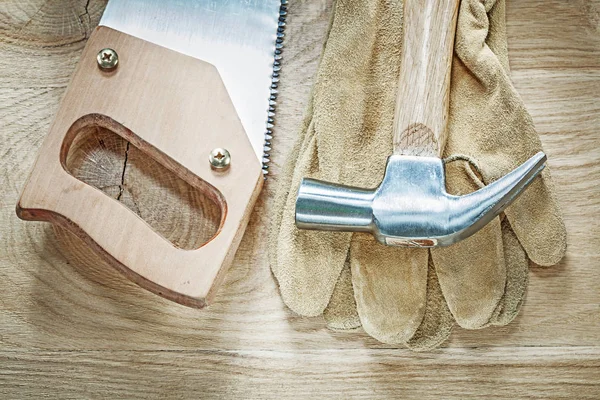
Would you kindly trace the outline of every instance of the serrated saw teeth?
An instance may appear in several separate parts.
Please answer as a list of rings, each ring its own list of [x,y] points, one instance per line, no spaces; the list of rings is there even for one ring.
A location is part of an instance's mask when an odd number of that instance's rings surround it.
[[[263,166],[262,169],[263,175],[266,179],[268,172],[268,163],[270,162],[271,142],[273,133],[272,129],[274,125],[274,120],[276,111],[278,90],[279,76],[281,69],[281,64],[286,23],[287,13],[287,8],[288,0],[281,0],[274,52],[272,78],[271,82],[268,112],[266,123],[266,128],[264,136],[264,142],[262,162]]]

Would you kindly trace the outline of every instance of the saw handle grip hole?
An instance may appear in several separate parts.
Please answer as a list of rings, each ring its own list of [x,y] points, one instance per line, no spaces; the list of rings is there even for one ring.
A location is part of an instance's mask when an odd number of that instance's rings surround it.
[[[75,178],[101,191],[109,197],[121,203],[147,223],[153,230],[178,248],[189,250],[197,249],[212,239],[218,232],[226,212],[226,204],[219,191],[150,145],[143,142],[132,132],[108,117],[94,114],[83,117],[75,122],[67,134],[61,150],[61,162],[64,169]],[[175,171],[185,171],[176,175]]]

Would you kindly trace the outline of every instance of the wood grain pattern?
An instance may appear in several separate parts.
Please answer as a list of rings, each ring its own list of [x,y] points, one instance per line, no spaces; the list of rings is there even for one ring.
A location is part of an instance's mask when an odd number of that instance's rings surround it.
[[[406,0],[404,4],[403,41],[397,100],[394,119],[394,154],[420,156],[441,157],[446,141],[449,110],[450,77],[459,4],[460,0]]]
[[[211,307],[200,311],[174,304],[137,287],[82,248],[58,240],[49,224],[19,222],[13,208],[92,27],[96,25],[106,1],[67,0],[58,2],[6,0],[0,4],[0,234],[0,398],[58,397],[67,398],[221,397],[225,398],[314,397],[369,398],[600,398],[600,221],[600,50],[599,1],[509,0],[507,5],[509,46],[513,80],[533,117],[549,159],[568,231],[568,257],[553,268],[532,268],[527,297],[519,317],[506,327],[472,331],[457,328],[443,349],[419,355],[378,343],[361,332],[328,332],[321,318],[299,318],[284,307],[269,269],[265,243],[273,188],[291,147],[307,101],[330,14],[331,0],[298,0],[291,2],[270,175],[224,284]]]
[[[17,205],[17,215],[24,220],[47,221],[72,231],[127,277],[146,289],[179,303],[200,308],[212,300],[236,251],[263,183],[261,164],[256,157],[222,81],[214,66],[105,27],[98,27],[91,35],[56,117],[45,140]],[[70,147],[76,146],[82,132],[92,129],[108,130],[120,136],[146,155],[201,192],[219,206],[221,217],[216,234],[199,248],[183,249],[168,242],[133,212],[104,194],[70,174],[68,168]],[[108,73],[98,68],[96,58],[97,51],[106,47],[115,49],[120,54],[119,67]],[[226,147],[232,155],[232,166],[225,171],[212,170],[207,158],[213,148]]]
[[[76,178],[100,190],[110,197],[120,202],[140,217],[154,230],[178,248],[192,250],[199,248],[217,233],[221,220],[221,208],[198,188],[191,185],[115,133],[96,126],[90,126],[79,133],[71,145],[64,164],[65,169]]]
[[[15,377],[0,392],[10,397],[35,397],[41,393],[68,398],[177,398],[181,399],[214,398],[272,399],[293,398],[359,399],[376,397],[410,399],[470,398],[474,393],[479,398],[534,398],[597,399],[599,362],[597,348],[582,347],[569,350],[562,348],[547,348],[544,356],[534,349],[507,348],[464,352],[456,350],[441,354],[403,354],[387,349],[365,352],[350,350],[326,351],[223,351],[173,352],[147,351],[103,352],[77,351],[59,354],[44,351],[26,352],[0,352],[0,366],[8,362],[12,369],[0,367],[0,377]],[[198,374],[198,364],[204,365],[203,375]]]

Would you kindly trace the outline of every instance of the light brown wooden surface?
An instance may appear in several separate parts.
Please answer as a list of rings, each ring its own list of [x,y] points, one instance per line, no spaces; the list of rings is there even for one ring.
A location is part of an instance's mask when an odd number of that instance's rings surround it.
[[[600,398],[600,77],[600,5],[597,1],[509,0],[507,5],[509,45],[513,78],[538,127],[553,172],[568,231],[569,249],[565,260],[551,269],[533,268],[527,297],[519,317],[507,327],[472,332],[456,328],[445,348],[421,355],[377,343],[362,332],[338,333],[328,331],[320,318],[298,318],[283,306],[269,269],[265,243],[273,186],[290,148],[308,96],[331,6],[329,0],[295,0],[290,6],[288,34],[271,168],[273,173],[261,195],[232,266],[212,306],[201,311],[180,306],[143,290],[87,253],[59,241],[49,224],[18,221],[13,207],[87,39],[102,13],[104,1],[4,0],[0,6],[0,398],[60,397],[65,398],[196,398],[209,397],[254,398],[316,397],[443,398],[596,398]]]
[[[394,154],[436,157],[442,157],[447,134],[450,92],[450,79],[457,19],[460,0],[426,0],[405,0],[403,11],[403,30],[401,64],[394,121]]]

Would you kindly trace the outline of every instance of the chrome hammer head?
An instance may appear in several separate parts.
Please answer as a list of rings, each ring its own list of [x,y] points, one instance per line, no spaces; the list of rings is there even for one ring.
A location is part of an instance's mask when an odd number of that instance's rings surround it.
[[[371,232],[382,244],[399,246],[422,247],[447,246],[470,236],[487,224],[510,204],[532,181],[543,170],[546,157],[543,152],[539,152],[523,164],[502,178],[479,190],[464,196],[449,195],[445,189],[445,177],[443,163],[440,158],[393,155],[389,157],[383,181],[377,188],[370,190],[328,183],[311,179],[304,179],[300,186],[296,203],[296,225],[302,229]]]

